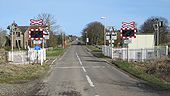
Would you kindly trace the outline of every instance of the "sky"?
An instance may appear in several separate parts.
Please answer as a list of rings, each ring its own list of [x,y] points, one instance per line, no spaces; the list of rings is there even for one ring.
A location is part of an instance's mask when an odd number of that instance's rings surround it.
[[[96,21],[101,22],[102,24],[106,23],[106,26],[113,26],[117,29],[121,29],[121,24],[122,22],[126,22],[135,21],[137,25],[138,28],[143,24],[145,20],[152,16],[160,16],[166,18],[170,23],[170,0],[1,0],[0,3],[0,28],[6,29],[8,25],[9,25],[15,20],[16,23],[20,26],[24,26],[24,25],[28,26],[30,23],[30,19],[31,19],[37,16],[38,14],[45,13],[51,14],[55,19],[57,23],[56,24],[61,26],[61,28],[66,34],[71,35],[75,35],[80,36],[83,29],[84,28],[85,28],[88,23]],[[102,16],[106,17],[106,19],[101,19]]]

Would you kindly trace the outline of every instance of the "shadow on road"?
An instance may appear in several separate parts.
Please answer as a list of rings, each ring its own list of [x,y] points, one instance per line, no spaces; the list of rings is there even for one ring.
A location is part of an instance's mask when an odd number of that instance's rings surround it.
[[[96,60],[86,60],[84,61],[91,62],[100,62],[101,63],[106,61]]]

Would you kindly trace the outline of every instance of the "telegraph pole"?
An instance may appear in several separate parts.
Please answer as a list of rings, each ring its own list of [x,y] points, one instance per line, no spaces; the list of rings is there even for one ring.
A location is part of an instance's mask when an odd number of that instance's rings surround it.
[[[15,31],[17,24],[16,25],[14,20],[13,23],[10,25],[9,26],[7,29],[9,29],[11,33],[11,53],[12,57],[11,55],[11,61],[13,61],[13,48],[14,50],[13,45],[13,41],[14,43],[13,36],[13,32]]]
[[[164,26],[163,25],[163,21],[161,21],[157,19],[156,19],[154,24],[153,25],[155,31],[156,37],[155,41],[156,40],[155,44],[156,42],[156,46],[159,46],[159,38],[160,36],[159,35],[160,27]]]
[[[105,27],[106,29],[106,17],[101,17],[101,19],[104,19],[104,31],[103,29],[104,33],[104,45],[106,45],[106,32]]]
[[[85,31],[85,43],[87,46],[87,31]]]
[[[159,42],[159,35],[160,27],[164,26],[163,25],[163,21],[161,21],[157,19],[155,20],[155,24],[153,24],[153,26],[155,31],[156,37],[155,36],[156,43],[155,41],[157,48],[157,58],[159,54],[158,50]]]
[[[12,62],[13,60],[13,34],[14,30],[13,29],[13,25],[11,25],[11,29],[12,35],[11,40],[12,38],[11,42],[11,46],[12,48],[11,47],[12,51]]]

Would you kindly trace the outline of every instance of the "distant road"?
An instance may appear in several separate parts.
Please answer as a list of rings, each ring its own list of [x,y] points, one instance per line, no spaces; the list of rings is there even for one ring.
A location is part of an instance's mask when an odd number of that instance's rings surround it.
[[[148,87],[141,82],[137,80],[132,78],[103,61],[93,56],[88,52],[86,50],[84,46],[78,45],[72,45],[62,57],[54,63],[56,63],[52,66],[52,70],[49,76],[44,79],[44,85],[43,85],[41,90],[36,93],[35,96],[170,96],[170,95],[161,95],[157,94],[157,92]]]

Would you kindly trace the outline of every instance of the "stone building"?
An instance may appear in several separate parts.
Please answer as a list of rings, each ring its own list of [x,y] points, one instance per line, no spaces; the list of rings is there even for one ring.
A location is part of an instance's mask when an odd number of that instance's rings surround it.
[[[48,26],[18,26],[14,21],[12,24],[16,25],[15,28],[15,30],[13,32],[13,47],[19,49],[26,49],[29,47],[27,46],[32,47],[34,46],[32,45],[34,45],[32,40],[29,38],[29,29],[32,28],[44,28]],[[10,33],[10,39],[12,43],[12,33]]]

